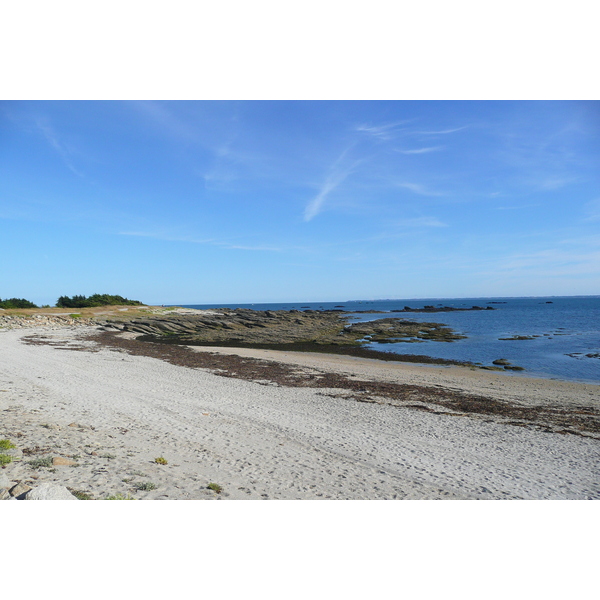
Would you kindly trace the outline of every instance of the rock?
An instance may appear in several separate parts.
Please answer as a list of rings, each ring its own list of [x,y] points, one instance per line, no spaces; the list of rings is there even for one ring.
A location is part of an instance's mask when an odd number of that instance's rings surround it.
[[[73,466],[77,465],[76,461],[67,458],[61,457],[53,457],[52,462],[53,466]]]
[[[26,493],[23,499],[26,500],[78,500],[66,487],[60,485],[48,483],[44,483]]]
[[[11,498],[13,498],[8,490],[9,489],[3,488],[5,489],[0,489],[0,501],[3,500],[7,500]]]
[[[41,425],[46,429],[55,430],[59,430],[61,429],[60,425],[59,425],[55,423],[46,423]]]
[[[506,359],[502,359],[504,358],[500,359],[494,360],[492,364],[497,365],[503,365],[503,366],[512,364]]]
[[[32,489],[31,487],[23,483],[18,483],[9,490],[11,496],[18,497],[28,492]]]
[[[1,473],[0,474],[0,488],[7,488],[11,487],[10,481],[6,475],[7,474]]]

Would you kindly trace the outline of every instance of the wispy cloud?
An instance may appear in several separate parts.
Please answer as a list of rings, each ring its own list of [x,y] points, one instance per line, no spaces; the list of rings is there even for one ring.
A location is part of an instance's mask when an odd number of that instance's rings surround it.
[[[78,176],[83,178],[84,176],[73,164],[71,157],[71,152],[64,143],[60,141],[59,137],[54,130],[45,120],[38,118],[36,120],[36,124],[48,143],[54,148],[68,169]]]
[[[528,274],[533,270],[538,277],[542,275],[553,277],[560,275],[567,275],[572,276],[582,273],[600,273],[600,252],[589,248],[577,248],[570,250],[557,249],[553,248],[527,254],[521,254],[508,257],[495,268],[506,271],[521,271]]]
[[[542,179],[538,184],[542,189],[547,190],[555,190],[566,186],[576,181],[576,179],[571,177],[548,177]]]
[[[399,121],[378,125],[363,124],[356,126],[355,130],[376,138],[387,140],[392,139],[392,132],[397,131],[400,126],[411,122],[411,120]]]
[[[358,159],[347,165],[346,158],[353,146],[351,146],[343,151],[330,168],[327,176],[317,195],[307,204],[304,214],[304,220],[308,222],[321,212],[322,207],[329,194],[334,190],[345,180],[361,161]]]
[[[466,129],[469,125],[465,126],[464,126],[456,128],[441,130],[431,131],[420,131],[414,132],[415,134],[420,135],[445,135]]]
[[[400,153],[409,155],[412,154],[421,154],[438,151],[442,150],[445,147],[441,146],[435,146],[433,147],[426,147],[414,149],[406,150],[399,149],[395,149],[395,151]]]
[[[140,101],[132,103],[132,106],[149,119],[165,133],[169,136],[174,138],[191,142],[195,142],[199,141],[196,131],[186,123],[174,115],[174,113],[161,103],[152,101]]]
[[[420,184],[413,183],[407,182],[404,182],[395,184],[399,187],[405,188],[417,194],[427,196],[442,196],[446,194],[439,192],[433,191],[424,186]]]

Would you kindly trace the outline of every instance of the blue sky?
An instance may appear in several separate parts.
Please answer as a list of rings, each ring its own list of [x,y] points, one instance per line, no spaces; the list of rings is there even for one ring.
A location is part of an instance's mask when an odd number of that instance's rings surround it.
[[[600,294],[600,103],[586,101],[6,101],[0,103],[0,247],[2,258],[0,297],[25,297],[39,304],[54,304],[59,295],[113,293],[155,304],[184,304],[347,300],[351,299]]]

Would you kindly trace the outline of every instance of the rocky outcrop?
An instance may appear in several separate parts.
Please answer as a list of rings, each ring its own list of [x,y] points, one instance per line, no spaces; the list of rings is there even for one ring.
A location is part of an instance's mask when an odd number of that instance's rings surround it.
[[[57,315],[48,315],[40,314],[23,316],[13,315],[4,315],[0,314],[0,328],[5,330],[16,329],[45,327],[50,328],[60,328],[68,326],[87,326],[97,324],[95,319]]]
[[[449,342],[467,337],[456,333],[451,328],[439,323],[421,323],[393,318],[385,318],[374,321],[353,324],[347,328],[350,333],[367,339],[372,342],[389,343],[423,341],[428,340]]]
[[[424,340],[451,341],[463,338],[441,323],[418,323],[393,317],[358,323],[348,324],[349,315],[335,311],[294,310],[256,311],[248,309],[223,309],[217,313],[190,315],[174,315],[132,319],[121,323],[106,323],[105,329],[119,329],[123,331],[142,334],[163,341],[172,341],[177,343],[212,344],[282,344],[309,343],[327,345],[362,345],[370,341],[391,342]]]

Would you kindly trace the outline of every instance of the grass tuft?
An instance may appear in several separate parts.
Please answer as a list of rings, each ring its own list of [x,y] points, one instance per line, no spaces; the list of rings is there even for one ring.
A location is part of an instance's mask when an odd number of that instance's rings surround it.
[[[210,483],[207,487],[207,488],[212,490],[216,492],[217,494],[221,493],[221,492],[223,488],[218,484],[214,483]]]
[[[93,500],[92,496],[86,492],[78,490],[72,490],[71,493],[79,500]]]
[[[154,461],[155,463],[163,465],[167,465],[168,463],[168,461],[163,457],[157,457],[159,458],[155,458]]]
[[[12,462],[13,461],[13,457],[9,455],[4,454],[0,454],[0,466],[3,466],[8,464]]]
[[[0,442],[0,449],[4,450],[11,449],[16,447],[10,440],[6,439],[1,439]]]
[[[124,495],[120,493],[110,496],[106,497],[105,500],[136,500],[136,499],[128,494],[127,496]]]

